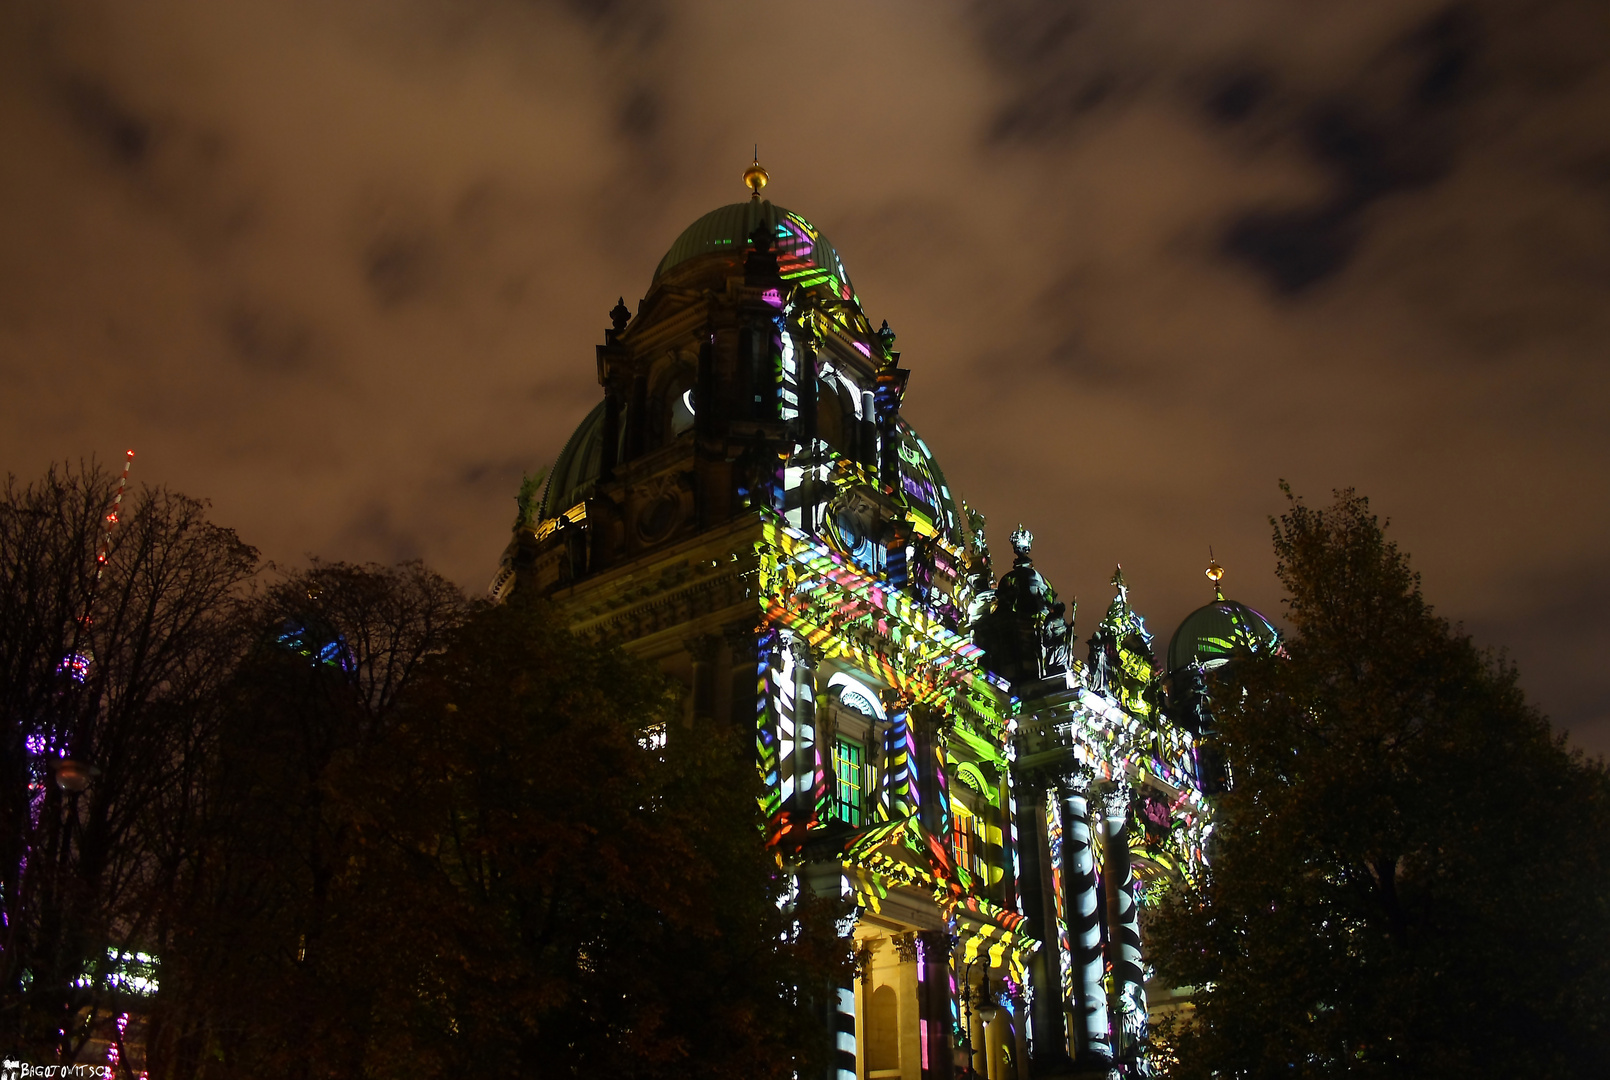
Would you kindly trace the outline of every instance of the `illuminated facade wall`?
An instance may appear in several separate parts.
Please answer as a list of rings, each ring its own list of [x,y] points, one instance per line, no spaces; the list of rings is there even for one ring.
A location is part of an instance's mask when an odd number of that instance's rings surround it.
[[[667,737],[696,737],[701,724],[736,724],[753,733],[770,839],[805,887],[854,895],[861,976],[837,992],[836,1077],[951,1077],[971,1063],[981,1076],[1026,1076],[1081,1065],[1141,1072],[1148,1006],[1137,909],[1199,868],[1208,827],[1192,735],[1165,718],[1149,637],[1118,574],[1114,600],[1080,661],[1065,608],[1033,566],[1028,532],[1013,533],[1014,565],[996,580],[979,515],[961,503],[900,407],[907,379],[893,333],[866,320],[839,255],[806,219],[757,199],[716,210],[689,228],[667,254],[636,314],[618,304],[597,359],[604,399],[567,444],[540,498],[528,489],[493,594],[531,588],[558,602],[581,632],[608,638],[658,662],[687,685],[685,726]]]

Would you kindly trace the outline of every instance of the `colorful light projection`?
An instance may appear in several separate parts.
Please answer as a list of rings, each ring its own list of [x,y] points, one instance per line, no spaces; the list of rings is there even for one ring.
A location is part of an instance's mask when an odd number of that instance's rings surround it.
[[[757,754],[766,788],[762,801],[772,844],[786,844],[800,837],[803,831],[826,822],[833,812],[833,790],[814,722],[814,703],[809,672],[801,669],[794,655],[793,631],[773,629],[762,635],[759,669],[760,706],[757,718]]]
[[[920,533],[931,535],[942,532],[955,534],[959,529],[954,500],[935,459],[927,445],[902,417],[898,422],[899,440],[897,450],[902,466],[902,485],[909,509],[917,516],[915,523]]]
[[[803,638],[820,658],[850,665],[917,704],[942,710],[956,721],[946,725],[952,750],[933,761],[937,781],[962,778],[981,798],[982,846],[988,853],[980,874],[973,873],[974,849],[957,865],[947,794],[935,811],[941,834],[933,837],[922,825],[920,771],[923,767],[905,710],[885,710],[889,726],[884,747],[885,770],[876,782],[871,823],[846,843],[843,870],[860,906],[877,911],[892,888],[903,886],[925,890],[953,919],[958,911],[974,911],[985,930],[961,950],[991,948],[987,959],[1024,979],[1027,959],[1040,944],[1012,926],[1021,917],[978,895],[1017,869],[1006,865],[1012,833],[995,824],[1003,801],[1016,811],[1010,780],[1013,700],[1007,684],[981,668],[981,652],[951,627],[936,605],[910,589],[895,589],[816,537],[769,515],[757,551],[757,583],[768,623]],[[1115,695],[1079,686],[1051,717],[1059,738],[1096,777],[1148,785],[1169,796],[1168,829],[1155,837],[1135,829],[1130,839],[1138,903],[1152,902],[1154,882],[1197,879],[1203,865],[1203,845],[1209,829],[1206,809],[1193,785],[1194,741],[1188,733],[1158,722],[1154,712],[1133,712]],[[1056,916],[1055,938],[1064,999],[1072,1001],[1075,982],[1102,978],[1099,971],[1076,971],[1064,898],[1065,846],[1055,799],[1048,809]],[[995,764],[1007,779],[1001,790],[993,790],[969,759]],[[1122,593],[1115,603],[1127,631],[1145,633]],[[779,819],[776,832],[827,819],[826,809],[807,822]],[[856,679],[858,695],[870,705],[878,696]],[[769,769],[780,782],[787,769]],[[1086,840],[1085,858],[1097,855]],[[830,684],[847,690],[847,679]]]
[[[835,249],[822,242],[819,231],[801,216],[790,211],[783,211],[777,223],[774,246],[782,279],[807,288],[821,286],[838,298],[860,306],[859,298],[850,289],[848,275]]]
[[[1051,872],[1051,887],[1054,903],[1054,916],[1059,962],[1061,999],[1065,1001],[1073,1001],[1072,952],[1068,929],[1067,913],[1065,909],[1065,889],[1064,840],[1060,809],[1056,799],[1048,797],[1045,801],[1045,823]]]
[[[768,516],[758,548],[761,592],[768,624],[790,627],[830,658],[839,657],[925,704],[953,698],[958,691],[974,701],[982,716],[993,714],[996,690],[1007,690],[1008,684],[980,667],[983,652],[945,624],[940,615],[907,593],[889,588],[887,584],[852,564],[847,556],[799,530]]]
[[[980,895],[979,890],[998,886],[1007,872],[1000,818],[1002,792],[1010,792],[1008,744],[1013,722],[999,712],[1009,705],[1003,683],[980,668],[981,653],[918,596],[891,588],[819,539],[769,514],[757,550],[757,585],[767,613],[757,671],[761,701],[756,746],[768,790],[764,802],[774,844],[783,845],[835,817],[845,759],[841,748],[825,763],[803,703],[796,645],[808,645],[814,664],[846,665],[893,689],[882,696],[860,677],[836,670],[824,684],[845,705],[881,723],[880,770],[863,761],[869,820],[844,841],[843,872],[860,906],[877,910],[894,887],[914,887],[929,894],[949,919],[965,912],[962,948],[987,949],[992,962],[1022,978],[1037,943],[1023,930],[1023,917]],[[951,779],[962,773],[975,801],[966,826],[974,839],[963,866],[953,857]],[[911,710],[918,705],[941,713],[947,738],[924,752],[912,725]],[[1005,779],[999,786],[987,782],[979,765],[986,763]],[[936,804],[925,810],[925,789]]]
[[[344,639],[338,633],[319,633],[305,624],[296,620],[289,619],[282,623],[276,642],[280,647],[309,659],[318,664],[331,667],[344,672],[352,671],[355,663],[350,649]]]
[[[1022,981],[1037,942],[1023,931],[1022,916],[985,897],[1018,872],[1011,743],[1018,703],[1009,684],[984,669],[982,653],[963,632],[974,589],[966,523],[927,446],[885,400],[878,400],[879,474],[812,437],[778,460],[771,499],[762,506],[755,588],[763,607],[757,739],[771,839],[783,849],[802,841],[807,831],[835,821],[851,830],[842,850],[843,879],[861,907],[878,910],[894,888],[914,888],[930,894],[952,925],[961,965],[985,961]],[[1127,840],[1134,903],[1148,903],[1154,882],[1192,880],[1200,874],[1208,814],[1194,786],[1195,740],[1161,720],[1150,634],[1130,604],[1120,571],[1116,595],[1100,628],[1109,648],[1105,677],[1088,684],[1071,674],[1066,697],[1041,716],[1095,778],[1154,787],[1169,803],[1149,830],[1134,829]],[[1100,881],[1089,821],[1076,820],[1077,837],[1065,833],[1060,800],[1051,799],[1047,812],[1061,995],[1065,1001],[1085,1000],[1105,1015],[1102,963],[1081,960],[1101,953],[1097,913],[1082,909],[1095,893],[1081,888],[1078,913],[1067,911],[1068,875]],[[869,396],[828,362],[818,364],[814,315],[793,329],[792,295],[776,298],[772,348],[778,419],[796,422],[816,379],[848,392],[857,420],[865,420]],[[877,721],[875,747],[838,739],[821,746],[814,717],[815,666],[828,663],[864,673],[867,680],[891,688],[884,700],[864,682],[839,671],[826,686],[852,707]],[[882,501],[892,498],[911,542],[887,546],[868,531],[846,532],[825,505],[861,485],[874,494],[873,521],[889,511]],[[916,737],[912,709],[939,714],[945,735],[935,747]],[[971,789],[962,802],[951,800],[952,778]],[[792,254],[811,254],[801,241]],[[1068,865],[1070,844],[1079,866]]]
[[[887,718],[886,713],[879,700],[879,696],[861,681],[846,673],[840,672],[831,676],[828,681],[829,690],[838,689],[840,703],[873,719],[883,720]]]

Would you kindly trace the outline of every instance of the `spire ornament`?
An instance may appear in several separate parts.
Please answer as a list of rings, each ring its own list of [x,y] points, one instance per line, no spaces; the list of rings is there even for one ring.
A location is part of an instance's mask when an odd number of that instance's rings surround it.
[[[761,165],[758,159],[758,145],[757,143],[752,164],[743,172],[743,181],[752,192],[751,201],[759,201],[761,191],[769,183],[769,174]]]
[[[1221,584],[1224,573],[1223,567],[1217,563],[1210,545],[1210,557],[1208,566],[1205,572],[1206,576],[1213,584],[1215,595],[1215,602],[1223,602],[1225,598]]]

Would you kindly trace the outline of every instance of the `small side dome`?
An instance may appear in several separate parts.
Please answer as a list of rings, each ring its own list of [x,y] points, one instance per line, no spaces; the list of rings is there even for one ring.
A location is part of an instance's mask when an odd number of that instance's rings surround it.
[[[605,404],[601,401],[584,419],[564,446],[549,476],[539,514],[542,519],[555,517],[582,501],[589,495],[601,472]]]
[[[1171,638],[1167,654],[1167,667],[1170,674],[1191,665],[1214,668],[1235,656],[1262,652],[1278,646],[1279,635],[1271,623],[1257,611],[1240,603],[1220,598],[1188,615]]]
[[[957,546],[965,549],[967,545],[960,511],[943,473],[930,448],[903,416],[898,418],[897,429],[901,444],[899,462],[902,484],[908,511],[930,524],[935,531]]]

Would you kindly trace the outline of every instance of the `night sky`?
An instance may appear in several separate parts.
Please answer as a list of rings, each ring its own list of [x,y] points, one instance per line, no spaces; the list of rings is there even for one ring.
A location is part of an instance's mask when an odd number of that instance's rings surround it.
[[[1209,545],[1228,569],[1227,592],[1280,619],[1267,517],[1282,510],[1281,477],[1316,505],[1349,484],[1367,494],[1422,573],[1428,598],[1484,644],[1509,649],[1532,696],[1587,749],[1610,752],[1610,403],[1610,8],[1602,1],[1427,3],[1411,0],[890,3],[543,3],[508,0],[32,0],[0,8],[0,468],[31,479],[52,461],[138,450],[134,478],[213,499],[217,516],[274,559],[425,560],[473,591],[485,588],[508,536],[521,472],[547,465],[599,395],[593,355],[618,294],[635,307],[660,256],[688,222],[746,195],[739,178],[757,141],[776,202],[806,216],[834,241],[872,321],[889,320],[912,376],[905,407],[960,494],[987,515],[1000,570],[1013,524],[1034,529],[1036,564],[1079,609],[1081,638],[1104,610],[1116,561],[1162,647],[1182,616],[1212,596],[1203,572]]]

